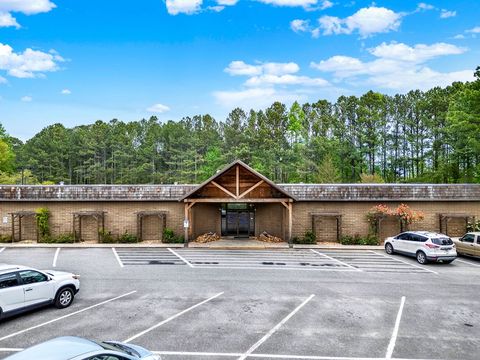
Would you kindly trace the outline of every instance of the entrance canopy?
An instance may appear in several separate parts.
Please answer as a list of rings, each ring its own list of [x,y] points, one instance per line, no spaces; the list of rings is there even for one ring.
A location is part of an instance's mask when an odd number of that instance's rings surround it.
[[[237,160],[220,171],[183,197],[180,201],[189,202],[218,202],[222,203],[235,202],[293,202],[295,198],[279,187],[270,180],[241,161]]]
[[[191,208],[198,203],[215,203],[222,204],[222,214],[221,219],[222,235],[242,235],[246,236],[253,235],[255,231],[255,214],[254,203],[275,203],[283,205],[288,214],[288,238],[291,239],[292,225],[292,204],[296,199],[270,180],[241,161],[237,160],[223,169],[191,191],[181,199],[185,204],[185,215],[184,226],[186,243],[192,232],[192,223]]]

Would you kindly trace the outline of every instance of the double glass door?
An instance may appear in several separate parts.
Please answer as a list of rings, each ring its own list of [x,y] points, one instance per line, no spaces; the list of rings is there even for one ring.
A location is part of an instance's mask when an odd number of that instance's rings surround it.
[[[254,236],[255,228],[255,212],[253,207],[249,204],[227,204],[222,207],[222,236],[247,237]]]

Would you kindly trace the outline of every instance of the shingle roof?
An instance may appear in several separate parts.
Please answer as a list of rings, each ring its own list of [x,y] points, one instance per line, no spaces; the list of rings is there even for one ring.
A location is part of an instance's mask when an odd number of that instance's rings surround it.
[[[480,184],[281,184],[277,186],[293,196],[298,201],[480,201]],[[0,201],[135,201],[179,201],[199,185],[51,185],[47,186],[15,185],[1,185],[0,190]]]

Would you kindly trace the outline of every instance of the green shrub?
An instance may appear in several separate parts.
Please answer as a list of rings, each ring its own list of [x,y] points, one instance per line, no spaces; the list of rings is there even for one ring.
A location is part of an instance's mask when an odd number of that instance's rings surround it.
[[[48,243],[52,244],[59,243],[73,243],[74,241],[74,237],[72,233],[68,233],[64,234],[61,234],[57,236],[47,236],[39,239],[39,242],[44,243]]]
[[[100,230],[99,233],[99,242],[102,243],[115,243],[116,241],[114,237],[110,231]]]
[[[131,234],[126,231],[125,232],[125,233],[118,237],[118,243],[137,243],[138,241],[138,239],[136,235]]]
[[[11,235],[0,235],[0,243],[4,243],[11,242],[12,240]]]
[[[294,237],[292,238],[292,242],[295,244],[316,244],[316,236],[313,231],[306,231],[303,237]]]
[[[175,235],[174,231],[168,228],[165,228],[163,232],[163,237],[162,242],[165,243],[184,243],[184,237]]]
[[[39,237],[42,241],[43,240],[50,237],[50,227],[49,223],[50,213],[48,209],[46,208],[40,208],[36,210],[36,218],[37,226]]]
[[[353,235],[355,236],[346,235],[342,236],[339,242],[343,245],[378,245],[379,241],[377,237],[376,236],[371,234],[364,237],[363,237],[358,234]]]

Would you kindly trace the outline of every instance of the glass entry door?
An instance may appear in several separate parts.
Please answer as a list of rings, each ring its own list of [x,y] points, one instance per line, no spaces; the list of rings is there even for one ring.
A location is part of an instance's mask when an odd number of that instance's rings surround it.
[[[222,236],[247,237],[254,236],[255,230],[255,208],[250,204],[238,204],[235,203],[231,204],[226,204],[222,206]]]

